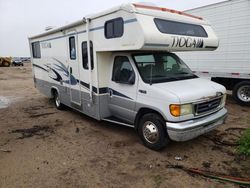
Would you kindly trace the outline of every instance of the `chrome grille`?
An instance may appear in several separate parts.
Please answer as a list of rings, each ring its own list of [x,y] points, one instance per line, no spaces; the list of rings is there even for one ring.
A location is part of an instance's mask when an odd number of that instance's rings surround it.
[[[212,99],[208,101],[196,104],[194,106],[195,115],[199,115],[211,112],[212,111],[213,111],[219,107],[221,102],[222,97],[220,97],[218,98]]]

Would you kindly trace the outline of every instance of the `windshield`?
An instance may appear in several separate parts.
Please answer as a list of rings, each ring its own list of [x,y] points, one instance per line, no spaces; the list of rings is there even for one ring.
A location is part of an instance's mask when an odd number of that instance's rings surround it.
[[[179,57],[174,54],[170,53],[148,53],[146,54],[134,54],[133,57],[134,60],[141,76],[144,82],[152,84],[153,83],[159,83],[171,81],[182,80],[186,79],[197,78],[188,67]]]

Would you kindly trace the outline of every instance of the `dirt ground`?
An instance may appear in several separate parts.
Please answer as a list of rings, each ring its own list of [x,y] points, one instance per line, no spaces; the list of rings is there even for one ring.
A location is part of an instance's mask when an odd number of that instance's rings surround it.
[[[0,108],[0,187],[122,187],[218,187],[238,187],[238,185],[223,182],[188,173],[181,169],[172,168],[171,165],[182,165],[187,168],[195,168],[238,177],[250,177],[250,160],[237,155],[235,142],[246,128],[250,128],[250,108],[238,106],[228,95],[227,106],[229,114],[226,124],[207,134],[190,141],[181,143],[172,142],[167,148],[160,152],[155,152],[144,147],[133,129],[92,119],[73,110],[59,111],[55,109],[53,103],[35,89],[33,83],[30,65],[26,63],[24,67],[12,67],[6,68],[0,67],[0,106],[8,108]]]

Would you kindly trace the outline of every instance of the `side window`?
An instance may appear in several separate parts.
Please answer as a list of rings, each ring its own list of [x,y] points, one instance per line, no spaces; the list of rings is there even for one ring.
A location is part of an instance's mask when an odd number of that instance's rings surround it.
[[[41,58],[41,57],[40,42],[34,42],[30,45],[32,45],[32,52],[33,58]]]
[[[193,24],[179,22],[166,20],[155,18],[154,21],[157,27],[160,32],[168,34],[181,35],[189,36],[204,37],[208,37],[208,36],[205,30],[201,25],[197,25]]]
[[[71,37],[69,37],[69,48],[70,58],[71,60],[75,60],[76,58],[76,50],[75,41],[75,37],[73,36]]]
[[[124,30],[124,22],[122,18],[118,18],[110,20],[105,23],[105,36],[107,39],[114,38],[122,37]]]
[[[81,48],[82,46],[82,59],[83,67],[84,69],[88,69],[88,60],[87,45],[87,41],[83,42],[82,42]],[[91,68],[93,71],[94,66],[93,53],[93,44],[91,40],[90,43],[90,47],[91,63]]]
[[[135,80],[135,75],[132,67],[129,61],[128,57],[124,56],[119,56],[115,57],[112,76],[112,81],[120,83],[130,84],[134,84]]]

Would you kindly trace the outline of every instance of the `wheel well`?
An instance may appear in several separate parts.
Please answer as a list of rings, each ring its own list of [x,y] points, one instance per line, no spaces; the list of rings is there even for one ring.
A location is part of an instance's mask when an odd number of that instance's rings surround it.
[[[58,93],[57,89],[53,88],[51,90],[51,97],[53,98],[54,97],[56,93]]]
[[[157,111],[149,108],[141,108],[137,113],[134,123],[136,131],[137,131],[138,126],[139,122],[139,121],[143,115],[144,115],[148,113],[154,113],[158,115],[164,120],[163,116]]]

